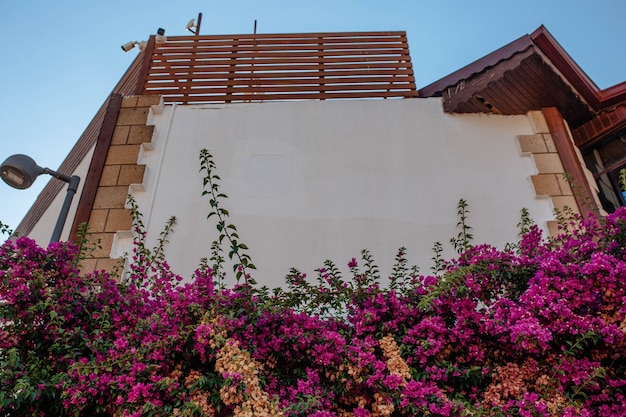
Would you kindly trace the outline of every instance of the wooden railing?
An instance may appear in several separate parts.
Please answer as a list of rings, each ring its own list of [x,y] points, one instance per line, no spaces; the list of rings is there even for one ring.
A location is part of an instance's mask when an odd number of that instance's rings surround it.
[[[150,59],[145,66],[146,73],[143,82],[143,94],[161,94],[166,102],[191,103],[230,102],[252,102],[274,100],[307,100],[418,97],[405,32],[369,32],[360,33],[275,34],[167,37],[167,43],[157,44],[151,39],[146,53]]]

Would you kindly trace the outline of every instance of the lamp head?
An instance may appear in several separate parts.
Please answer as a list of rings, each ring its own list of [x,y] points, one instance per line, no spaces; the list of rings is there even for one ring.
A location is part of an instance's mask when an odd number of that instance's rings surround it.
[[[44,169],[38,165],[31,157],[21,154],[17,154],[9,157],[0,165],[0,177],[11,187],[19,189],[25,189],[30,187],[34,182],[38,176],[44,173]]]
[[[195,19],[191,19],[188,23],[187,22],[186,29],[190,32],[195,34],[196,32],[194,29],[196,28],[195,21]]]

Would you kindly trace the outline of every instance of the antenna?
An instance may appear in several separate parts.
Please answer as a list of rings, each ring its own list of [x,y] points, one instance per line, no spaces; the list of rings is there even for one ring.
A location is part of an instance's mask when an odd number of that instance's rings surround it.
[[[202,21],[202,13],[199,13],[198,16],[198,22],[196,26],[196,35],[199,35],[200,33],[200,29]]]
[[[255,18],[254,23],[254,30],[253,34],[256,35],[257,31],[257,21]]]

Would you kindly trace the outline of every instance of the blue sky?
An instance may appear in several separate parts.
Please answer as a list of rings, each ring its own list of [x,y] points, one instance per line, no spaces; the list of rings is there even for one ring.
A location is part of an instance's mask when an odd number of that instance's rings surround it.
[[[29,154],[40,164],[56,170],[137,53],[137,49],[125,54],[119,46],[129,41],[144,41],[161,26],[170,35],[186,35],[185,24],[199,13],[203,13],[201,34],[251,33],[256,18],[259,33],[398,30],[407,31],[417,86],[423,87],[518,38],[543,24],[579,65],[601,89],[626,80],[626,0],[558,0],[526,1],[408,0],[362,1],[320,0],[313,2],[274,0],[205,1],[111,0],[98,2],[61,0],[54,1],[36,0],[32,1],[0,0],[0,50],[2,58],[0,68],[0,161],[15,153]],[[0,181],[0,221],[15,228],[50,177],[41,177],[29,190],[14,190]]]

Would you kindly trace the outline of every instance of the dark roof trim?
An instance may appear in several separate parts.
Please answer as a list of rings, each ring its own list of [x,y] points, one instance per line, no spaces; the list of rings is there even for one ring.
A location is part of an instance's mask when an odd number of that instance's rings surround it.
[[[609,107],[624,101],[626,101],[626,81],[620,83],[599,92],[600,96],[600,100],[603,108]]]

